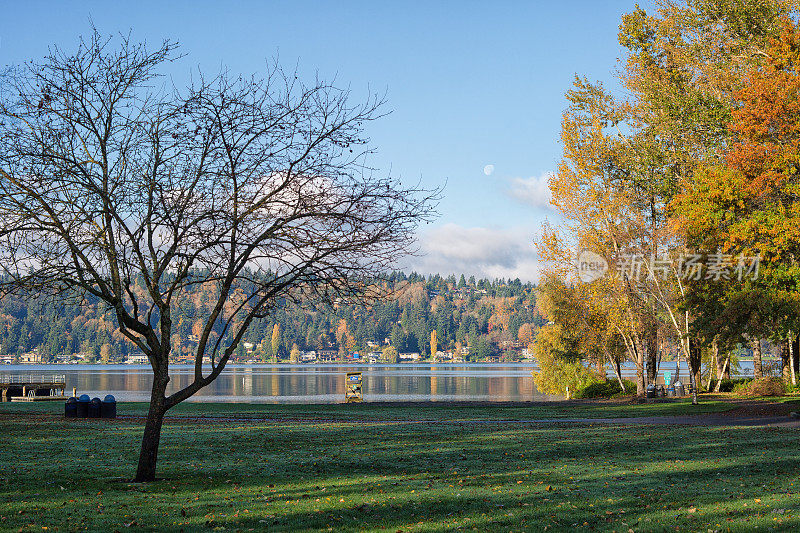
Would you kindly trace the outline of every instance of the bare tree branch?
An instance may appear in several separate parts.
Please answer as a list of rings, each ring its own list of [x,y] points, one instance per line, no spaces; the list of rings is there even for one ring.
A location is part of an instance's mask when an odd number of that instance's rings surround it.
[[[364,299],[374,277],[392,268],[396,260],[411,251],[417,223],[431,218],[440,192],[404,186],[396,179],[380,175],[365,163],[372,151],[363,127],[383,115],[383,100],[377,96],[353,105],[349,93],[319,80],[309,86],[274,65],[261,77],[235,77],[226,72],[200,80],[182,91],[163,88],[158,68],[176,57],[176,44],[166,41],[154,51],[126,39],[107,40],[96,31],[71,54],[53,48],[43,62],[14,67],[2,75],[0,102],[0,263],[3,274],[0,290],[5,293],[92,294],[112,308],[121,332],[148,356],[155,376],[137,480],[153,480],[161,423],[165,411],[210,383],[220,374],[254,319],[265,316],[278,299],[310,294],[327,301],[334,297]],[[166,397],[174,305],[180,295],[196,284],[215,286],[196,351],[194,382]],[[204,375],[206,357],[213,363]]]

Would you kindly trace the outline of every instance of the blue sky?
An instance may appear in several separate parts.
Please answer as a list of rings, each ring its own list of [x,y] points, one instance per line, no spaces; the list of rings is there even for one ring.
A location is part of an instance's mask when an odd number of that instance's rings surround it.
[[[0,2],[0,66],[42,56],[51,43],[69,49],[75,46],[79,34],[88,32],[90,18],[102,33],[131,31],[134,39],[156,43],[167,37],[178,41],[187,57],[173,67],[172,76],[179,81],[195,66],[213,72],[225,64],[231,71],[248,74],[262,70],[266,59],[278,56],[282,65],[291,68],[297,63],[304,78],[335,77],[339,86],[350,87],[356,100],[371,91],[387,92],[389,116],[370,125],[367,132],[378,151],[373,164],[409,182],[420,181],[431,188],[447,182],[438,222],[420,231],[420,247],[424,255],[410,259],[405,266],[425,272],[460,273],[536,280],[537,268],[532,240],[544,219],[558,220],[547,207],[545,176],[554,170],[560,157],[559,128],[565,93],[576,73],[604,81],[613,88],[620,50],[616,38],[621,15],[635,8],[633,1],[451,2],[187,2]],[[490,175],[483,171],[488,164],[495,167]]]

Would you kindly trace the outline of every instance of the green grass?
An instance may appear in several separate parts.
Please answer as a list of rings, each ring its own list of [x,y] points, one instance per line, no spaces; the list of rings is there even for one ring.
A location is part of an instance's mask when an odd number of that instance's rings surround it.
[[[380,402],[357,404],[259,404],[233,403],[202,403],[184,402],[169,411],[169,415],[175,417],[209,416],[214,417],[256,417],[276,419],[321,419],[326,421],[373,420],[515,420],[557,418],[605,418],[655,416],[674,416],[723,412],[736,408],[735,404],[723,399],[705,399],[698,405],[692,406],[689,398],[662,403],[637,404],[624,400],[577,400],[569,402],[533,402],[483,403],[472,402],[452,403],[421,402],[391,403]],[[32,403],[0,403],[0,413],[28,412],[63,413],[63,404],[54,405],[44,402]],[[121,403],[117,404],[119,414],[143,416],[147,413],[147,403]]]
[[[784,530],[800,527],[800,451],[796,429],[647,426],[615,426],[508,424],[477,424],[447,421],[447,413],[457,412],[462,419],[489,418],[491,408],[484,406],[413,406],[377,409],[385,415],[393,413],[398,422],[293,422],[288,416],[318,413],[365,416],[368,406],[317,406],[187,405],[176,412],[189,416],[211,411],[218,420],[172,419],[165,427],[159,461],[160,482],[141,486],[123,481],[133,474],[142,427],[139,421],[66,420],[42,414],[62,408],[61,404],[0,404],[0,465],[0,531],[58,531],[209,530],[247,531],[360,530],[412,531],[487,530],[567,530],[578,526],[611,531],[719,530],[750,531],[756,528]],[[521,406],[498,406],[498,419],[508,419],[513,412],[537,419]],[[619,405],[581,406],[583,414],[615,413]],[[229,412],[284,420],[233,419],[224,416]],[[428,424],[402,422],[419,418],[420,412],[438,421]],[[653,407],[679,403],[626,407],[648,415]],[[120,404],[120,412],[143,410],[141,405]],[[553,412],[537,405],[535,413]]]

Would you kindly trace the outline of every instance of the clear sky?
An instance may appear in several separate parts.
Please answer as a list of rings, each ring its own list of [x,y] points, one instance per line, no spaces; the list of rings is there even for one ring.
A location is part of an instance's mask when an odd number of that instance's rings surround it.
[[[133,39],[157,43],[166,37],[178,41],[187,57],[173,67],[172,75],[179,80],[195,66],[213,72],[224,64],[233,72],[248,74],[262,70],[266,59],[278,56],[282,65],[292,69],[296,63],[305,79],[318,74],[352,90],[355,99],[370,91],[387,93],[389,116],[369,126],[367,132],[378,152],[373,164],[408,182],[420,182],[431,187],[447,183],[438,222],[420,230],[421,255],[404,265],[422,272],[457,273],[535,280],[538,274],[532,241],[543,220],[558,221],[547,205],[546,174],[553,171],[560,157],[559,128],[565,93],[576,73],[604,82],[614,89],[620,51],[616,37],[621,15],[634,9],[634,1],[576,1],[328,2],[187,1],[85,2],[0,1],[0,66],[42,56],[51,43],[66,49],[75,47],[78,35],[88,33],[90,19],[102,33],[131,31]]]

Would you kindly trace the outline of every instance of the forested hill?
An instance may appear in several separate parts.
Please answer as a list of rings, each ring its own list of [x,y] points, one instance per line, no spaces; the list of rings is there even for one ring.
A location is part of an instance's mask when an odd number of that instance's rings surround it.
[[[269,360],[288,358],[294,344],[300,350],[336,349],[342,353],[360,350],[374,350],[388,341],[400,352],[419,352],[424,358],[431,353],[431,333],[435,330],[438,350],[442,351],[465,347],[471,348],[467,359],[484,359],[488,357],[516,358],[520,348],[528,345],[543,321],[536,307],[534,285],[513,281],[433,276],[426,277],[415,274],[394,273],[387,278],[393,296],[369,306],[337,305],[332,308],[314,309],[288,302],[274,311],[271,317],[253,323],[237,356]],[[101,304],[65,305],[45,305],[7,296],[0,306],[0,353],[17,355],[36,351],[44,362],[66,354],[84,354],[87,360],[108,361],[121,360],[139,351],[117,331],[114,319]],[[203,298],[199,287],[195,293],[186,294],[173,311],[175,333],[172,339],[175,357],[193,352],[202,323],[194,318]]]

